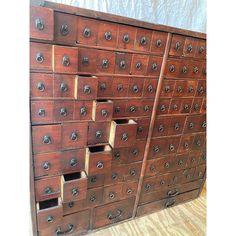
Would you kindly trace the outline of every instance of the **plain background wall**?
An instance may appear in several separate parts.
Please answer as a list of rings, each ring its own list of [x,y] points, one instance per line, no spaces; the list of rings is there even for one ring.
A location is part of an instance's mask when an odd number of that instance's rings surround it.
[[[206,32],[206,0],[49,0],[53,2],[62,3],[74,6],[105,12],[128,17],[150,22],[191,30],[193,31]]]

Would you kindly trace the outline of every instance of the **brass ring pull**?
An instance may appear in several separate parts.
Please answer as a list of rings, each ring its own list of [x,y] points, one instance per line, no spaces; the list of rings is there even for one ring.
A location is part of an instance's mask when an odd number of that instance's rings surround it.
[[[74,131],[74,132],[71,133],[71,139],[72,141],[76,141],[77,140],[79,135],[78,134],[78,133]]]
[[[84,116],[87,114],[87,110],[86,107],[81,107],[80,109],[80,113],[83,117]]]
[[[45,109],[40,108],[38,111],[38,115],[41,116],[43,116],[44,117],[46,113]]]
[[[162,46],[162,42],[159,38],[157,41],[156,39],[156,47],[158,47],[158,48]]]
[[[45,85],[43,83],[39,82],[37,85],[37,89],[41,92],[43,92],[45,89]]]
[[[68,85],[64,83],[61,83],[60,85],[60,89],[63,93],[64,92],[68,91]]]
[[[43,64],[44,59],[44,55],[43,54],[39,52],[40,53],[37,53],[35,58],[37,62],[41,64],[42,62]]]
[[[97,165],[95,166],[99,169],[103,169],[104,167],[104,165],[102,161],[98,161]]]
[[[175,202],[174,198],[173,200],[169,201],[168,200],[165,204],[166,208],[172,207],[175,203]]]
[[[68,228],[67,226],[68,229],[66,231],[62,231],[60,226],[57,227],[55,231],[56,235],[63,235],[68,234],[72,232],[73,232],[74,228],[74,225],[72,224],[68,224]]]
[[[67,67],[70,65],[70,60],[69,56],[65,55],[64,55],[62,59],[62,64]]]
[[[86,27],[87,28],[85,28],[83,33],[84,37],[89,38],[91,35],[91,29]]]
[[[70,161],[70,166],[72,167],[76,167],[78,164],[78,162],[76,158],[72,158]]]
[[[176,42],[175,46],[175,50],[178,51],[179,50],[181,46],[180,42]]]
[[[175,67],[176,66],[172,65],[169,67],[169,70],[172,74],[175,70]]]
[[[43,143],[46,144],[50,144],[51,142],[51,137],[47,135],[46,134],[43,138]]]
[[[60,31],[61,35],[65,36],[68,35],[69,31],[69,28],[67,24],[62,24],[61,27]]]
[[[140,43],[143,47],[144,46],[148,43],[147,42],[146,37],[143,36],[142,38],[141,36]]]
[[[176,189],[172,190],[169,190],[167,193],[168,196],[173,197],[179,194],[179,191]]]
[[[109,32],[105,32],[104,36],[107,41],[110,41],[112,38],[112,33],[108,31]]]
[[[125,69],[126,68],[126,64],[125,60],[121,60],[119,64],[119,66],[121,69]]]
[[[129,34],[125,34],[123,37],[123,42],[125,43],[129,43]]]
[[[100,91],[105,91],[106,89],[106,84],[105,83],[101,83],[100,86]]]
[[[114,216],[110,211],[107,215],[107,218],[110,220],[115,220],[117,218],[121,217],[122,213],[122,210],[118,209],[117,209],[116,213],[117,212]]]
[[[42,19],[38,18],[35,20],[35,26],[38,30],[42,31],[44,28],[44,23]]]
[[[187,50],[189,53],[192,52],[193,47],[192,46],[190,43],[187,47]]]
[[[43,163],[43,169],[45,170],[49,170],[51,165],[50,162],[46,161]]]
[[[66,115],[67,117],[67,109],[65,108],[61,108],[60,111],[60,115],[65,117]]]

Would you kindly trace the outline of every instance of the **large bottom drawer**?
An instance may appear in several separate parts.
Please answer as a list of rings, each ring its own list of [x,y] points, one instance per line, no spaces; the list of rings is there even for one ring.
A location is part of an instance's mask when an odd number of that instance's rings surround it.
[[[175,197],[170,198],[161,200],[159,201],[152,202],[138,207],[136,216],[141,216],[146,214],[151,213],[167,208],[174,206],[192,199],[197,198],[199,193],[199,189],[198,189],[185,193],[181,194]]]

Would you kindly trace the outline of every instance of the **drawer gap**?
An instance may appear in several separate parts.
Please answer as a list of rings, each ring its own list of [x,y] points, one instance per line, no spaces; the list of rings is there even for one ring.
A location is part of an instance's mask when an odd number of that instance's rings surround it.
[[[118,124],[133,124],[137,123],[135,122],[131,119],[122,119],[118,120],[113,121]]]
[[[64,177],[65,182],[69,181],[74,180],[80,179],[84,177],[83,174],[83,172],[77,172],[75,173],[65,174]]]
[[[47,201],[42,201],[38,202],[37,208],[39,208],[36,210],[41,210],[55,207],[59,206],[59,202],[60,202],[58,198],[53,198],[55,199],[45,200]]]
[[[106,151],[110,151],[111,149],[109,145],[102,145],[104,146],[99,146],[89,147],[89,152],[92,153],[102,152]]]

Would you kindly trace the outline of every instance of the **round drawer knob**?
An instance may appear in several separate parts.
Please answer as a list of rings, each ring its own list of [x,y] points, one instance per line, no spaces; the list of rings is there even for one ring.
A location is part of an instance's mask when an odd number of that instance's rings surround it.
[[[132,106],[129,108],[130,112],[136,112],[136,107],[134,106]]]
[[[111,32],[107,31],[109,32],[105,32],[104,36],[106,40],[110,41],[112,39],[112,35]]]
[[[144,106],[144,111],[147,112],[151,111],[150,110],[149,106],[147,105]]]
[[[183,66],[182,71],[183,73],[187,73],[188,70],[186,66]]]
[[[131,188],[128,188],[126,192],[128,194],[132,194],[132,192],[133,192]]]
[[[123,133],[121,137],[122,142],[123,141],[127,141],[128,139],[128,134],[127,133]]]
[[[90,180],[91,183],[95,183],[97,181],[97,177],[96,176],[92,176]]]
[[[63,93],[64,92],[68,91],[68,85],[64,83],[61,83],[60,85],[60,89]]]
[[[41,53],[37,53],[35,58],[37,62],[41,64],[42,62],[43,64],[44,59],[44,55]]]
[[[45,109],[40,108],[38,111],[38,115],[41,116],[45,116],[46,112]]]
[[[86,28],[88,27],[85,28],[83,33],[84,37],[89,38],[91,36],[91,32],[90,28]]]
[[[84,88],[84,93],[89,94],[91,93],[91,87],[89,85],[85,85]]]
[[[120,159],[120,152],[116,152],[114,155],[114,157],[117,161],[118,160]]]
[[[67,24],[62,24],[61,27],[60,31],[61,35],[65,36],[68,35],[69,31],[69,28]]]
[[[142,66],[142,64],[143,63],[140,62],[136,63],[136,68],[137,70],[141,70]]]
[[[196,162],[196,158],[194,156],[191,160],[192,163]]]
[[[87,114],[87,110],[86,107],[81,107],[80,110],[80,114],[84,116]]]
[[[170,168],[170,166],[169,162],[167,162],[166,161],[165,166],[166,169]]]
[[[156,71],[158,67],[156,63],[153,63],[151,67],[152,70],[155,71]]]
[[[68,56],[66,55],[64,55],[62,59],[62,64],[67,67],[68,66],[70,65],[70,60]]]
[[[38,18],[35,20],[35,26],[38,30],[42,31],[44,28],[44,23],[42,19]]]
[[[119,113],[121,110],[121,108],[119,107],[115,107],[115,113]]]
[[[148,191],[150,190],[151,186],[150,184],[145,184],[145,190]]]
[[[196,141],[196,145],[200,147],[201,146],[201,142],[202,141],[198,140]]]
[[[52,194],[53,192],[53,191],[51,187],[47,187],[44,189],[44,193],[47,194]]]
[[[112,173],[112,179],[115,180],[117,179],[117,173]]]
[[[83,57],[82,60],[82,64],[84,65],[88,65],[89,63],[89,58],[87,57]]]
[[[190,122],[188,127],[190,128],[188,129],[192,129],[194,127],[194,123],[192,122]]]
[[[71,139],[72,141],[76,141],[78,138],[78,133],[76,132],[72,132],[71,135]]]
[[[139,133],[142,133],[143,131],[143,127],[141,126],[140,125],[137,129],[138,134]]]
[[[43,169],[45,170],[49,170],[51,166],[50,162],[46,161],[43,163]]]
[[[160,109],[163,113],[165,110],[166,109],[164,103],[163,105],[161,105]]]
[[[184,148],[187,149],[189,148],[189,146],[188,142],[185,142],[184,144]]]
[[[130,174],[131,176],[135,176],[136,175],[136,171],[134,170],[130,170]]]
[[[47,220],[48,223],[52,223],[54,221],[54,217],[53,216],[49,216],[48,215]]]
[[[104,109],[101,110],[101,114],[103,117],[107,117],[108,115],[108,111]]]
[[[194,106],[194,110],[197,111],[201,108],[200,107],[199,104],[195,104]]]
[[[138,93],[139,91],[139,89],[137,85],[134,85],[133,87],[133,91],[134,93]]]
[[[119,64],[119,66],[121,69],[125,69],[126,67],[126,65],[125,60],[121,60]]]
[[[151,93],[153,92],[153,87],[154,86],[150,85],[148,87],[148,92]]]
[[[66,205],[70,208],[72,208],[74,206],[74,202],[70,202]]]
[[[178,86],[177,91],[178,93],[182,93],[183,92],[183,88],[180,86]]]
[[[96,139],[98,139],[102,138],[102,132],[100,131],[96,131],[95,135]]]
[[[169,67],[169,70],[172,74],[175,70],[175,67],[176,66],[172,65]]]
[[[123,37],[123,42],[125,43],[129,43],[129,35],[127,34],[126,33]]]
[[[149,169],[151,172],[155,171],[155,166],[154,165],[150,165]]]
[[[188,111],[189,109],[189,105],[187,104],[184,105],[184,110]]]
[[[43,83],[39,82],[37,85],[37,89],[41,92],[43,92],[45,89],[45,85]]]
[[[160,151],[159,147],[158,146],[154,146],[153,151],[156,153]]]
[[[141,36],[140,43],[143,47],[144,46],[148,43],[147,42],[146,37],[143,36],[142,38]]]
[[[132,152],[133,155],[136,156],[140,153],[139,152],[138,149],[133,149]]]
[[[115,193],[114,192],[110,192],[109,194],[109,198],[112,199],[116,198],[115,197]]]
[[[123,90],[123,85],[122,84],[118,84],[117,86],[117,90],[118,92],[122,92]]]
[[[205,49],[202,45],[199,49],[199,53],[202,54],[205,50]]]
[[[189,53],[192,52],[193,47],[192,46],[190,43],[187,47],[187,50]]]
[[[169,150],[172,151],[176,150],[175,149],[173,144],[170,144],[169,146]]]
[[[198,176],[198,177],[202,177],[203,175],[202,171],[199,171]]]
[[[198,67],[194,67],[193,70],[194,73],[197,74],[199,70],[198,71]]]
[[[175,130],[179,130],[180,129],[180,125],[181,124],[177,123],[174,125]]]
[[[96,201],[96,197],[97,196],[94,195],[90,196],[89,200],[92,202],[95,202]]]
[[[181,46],[180,42],[176,42],[175,46],[175,50],[178,51],[179,50]]]
[[[169,93],[170,91],[170,86],[168,85],[166,86],[165,87],[165,93]]]
[[[102,68],[108,68],[109,67],[109,63],[108,59],[103,59],[102,62]]]
[[[183,161],[181,160],[179,160],[178,163],[179,166],[183,165]]]
[[[161,124],[158,129],[158,131],[162,133],[164,130],[164,126],[165,125]]]
[[[193,87],[191,85],[188,89],[189,94],[190,93],[193,93],[194,91]]]
[[[67,109],[65,108],[61,108],[60,111],[60,115],[63,116],[67,116]]]
[[[43,138],[43,143],[46,144],[50,144],[51,143],[51,139],[50,136],[45,135]]]
[[[70,166],[72,167],[76,167],[78,164],[78,162],[76,158],[72,158],[70,161]]]
[[[105,83],[101,83],[100,86],[100,91],[105,91],[106,89],[106,84]]]
[[[201,86],[198,90],[198,92],[199,94],[203,94],[204,90],[205,89]]]
[[[202,126],[202,128],[206,128],[206,121],[203,121]]]
[[[178,105],[176,104],[173,105],[173,110],[176,111],[178,110]]]
[[[163,181],[162,179],[160,182],[160,185],[164,185],[165,183],[164,179]]]
[[[95,166],[99,169],[103,169],[104,167],[104,165],[102,161],[98,161],[97,165]]]
[[[156,39],[156,47],[158,47],[158,48],[162,46],[162,42],[159,38],[157,41]]]
[[[72,196],[77,196],[79,194],[79,190],[77,188],[73,188],[71,192],[72,194]]]

